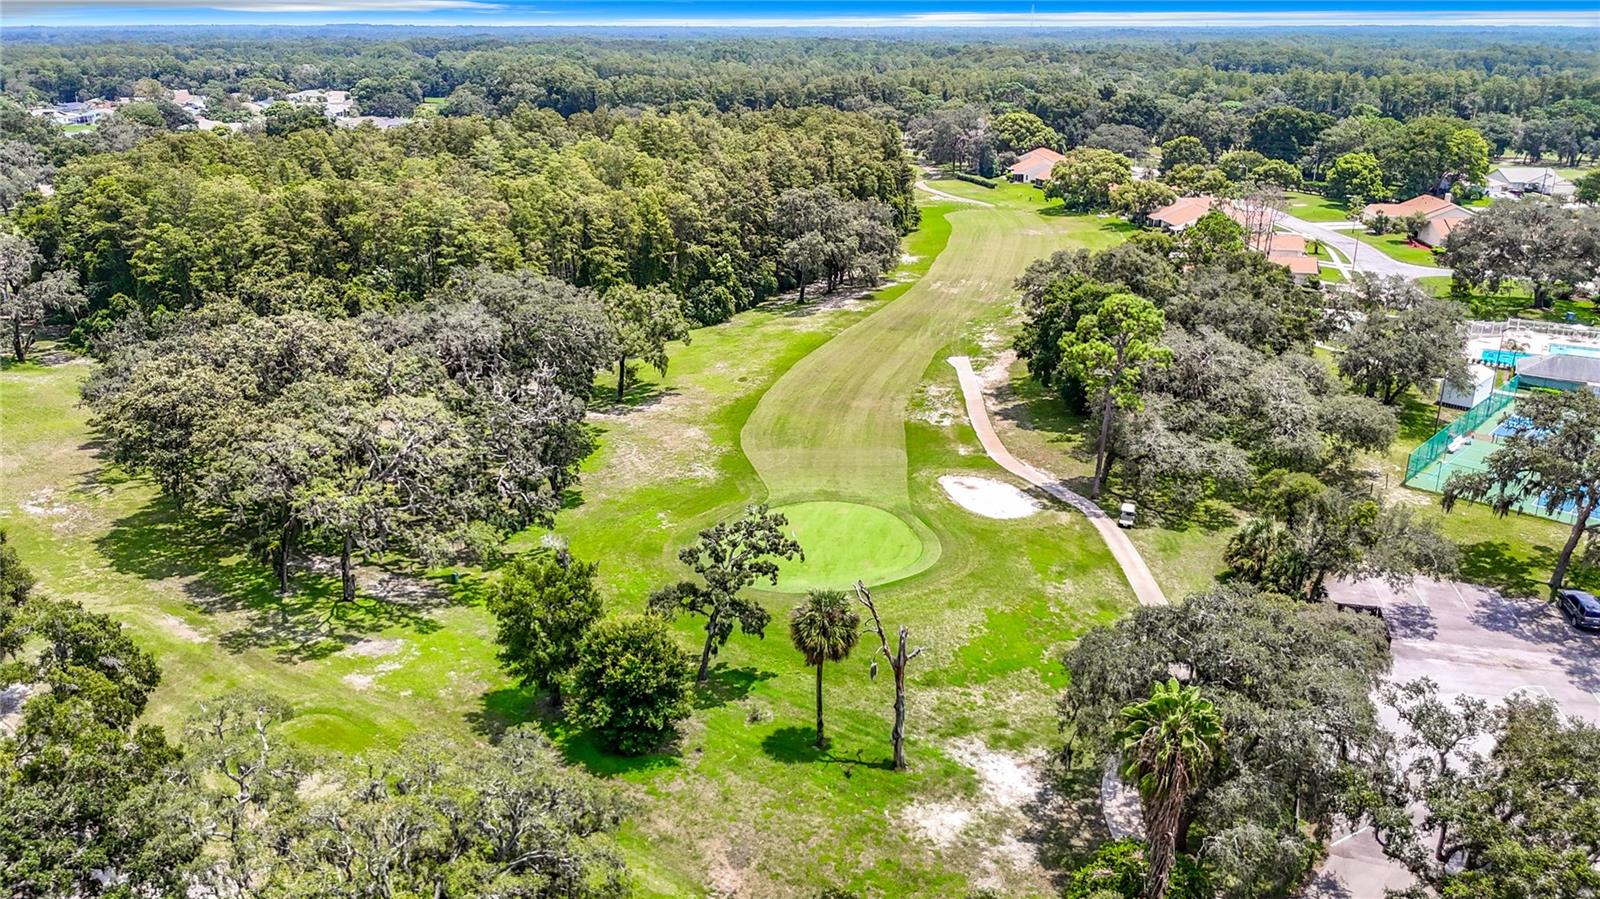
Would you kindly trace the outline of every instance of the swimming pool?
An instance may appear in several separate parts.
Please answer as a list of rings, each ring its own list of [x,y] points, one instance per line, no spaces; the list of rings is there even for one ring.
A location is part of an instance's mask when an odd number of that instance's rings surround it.
[[[1550,344],[1547,349],[1550,354],[1575,355],[1594,357],[1600,357],[1600,347],[1593,347],[1580,345]]]

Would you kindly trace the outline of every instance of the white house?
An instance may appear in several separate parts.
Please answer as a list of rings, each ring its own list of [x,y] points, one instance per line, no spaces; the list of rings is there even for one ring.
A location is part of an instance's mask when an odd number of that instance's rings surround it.
[[[1519,196],[1525,193],[1535,193],[1557,196],[1569,196],[1576,190],[1571,182],[1557,174],[1553,169],[1545,167],[1519,166],[1515,167],[1503,167],[1490,173],[1487,177],[1487,184],[1491,194],[1502,196]]]
[[[1023,154],[1008,168],[1008,175],[1013,180],[1031,184],[1036,184],[1048,180],[1055,164],[1063,159],[1063,155],[1049,148],[1040,147]]]

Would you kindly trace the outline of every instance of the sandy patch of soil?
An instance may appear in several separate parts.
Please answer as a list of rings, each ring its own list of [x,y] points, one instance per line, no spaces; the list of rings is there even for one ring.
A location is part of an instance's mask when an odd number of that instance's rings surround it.
[[[172,615],[163,613],[155,618],[154,623],[164,631],[187,642],[196,643],[206,643],[210,641],[209,637],[195,629],[192,625],[182,619]]]
[[[1013,519],[1027,517],[1039,511],[1039,504],[1020,489],[1010,484],[982,477],[945,475],[939,478],[939,483],[953,502],[973,513],[995,519]]]
[[[353,689],[360,691],[364,691],[372,687],[374,680],[374,676],[369,674],[353,673],[345,675],[341,678],[342,682]]]
[[[942,428],[956,422],[961,415],[959,392],[948,384],[930,383],[915,401],[908,417],[912,420],[929,423]]]
[[[395,637],[395,639],[366,639],[351,645],[342,650],[340,654],[350,656],[362,658],[381,658],[396,654],[407,646],[407,641]]]
[[[993,805],[1019,810],[1039,794],[1041,783],[1035,768],[1028,760],[991,749],[979,740],[963,740],[952,745],[948,750],[956,760],[969,767],[978,775],[985,799]]]
[[[56,494],[54,488],[44,488],[33,493],[19,506],[27,515],[39,517],[62,517],[71,513],[71,507],[56,500]]]
[[[929,802],[909,804],[901,813],[905,822],[932,843],[941,848],[947,848],[955,844],[974,816],[974,811],[964,804],[945,802]]]
[[[0,689],[0,736],[9,736],[15,733],[22,720],[22,711],[24,703],[34,693],[47,688],[42,685],[12,684]]]
[[[744,889],[745,871],[752,863],[753,850],[745,841],[731,842],[719,839],[709,847],[713,860],[708,871],[711,895],[718,897],[734,897],[742,895]]]

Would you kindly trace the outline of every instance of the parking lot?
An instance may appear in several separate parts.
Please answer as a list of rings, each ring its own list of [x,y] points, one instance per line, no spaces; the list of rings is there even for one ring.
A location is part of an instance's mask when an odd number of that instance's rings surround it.
[[[1448,700],[1463,693],[1497,703],[1511,695],[1531,693],[1552,698],[1566,714],[1600,724],[1600,633],[1585,633],[1572,628],[1549,601],[1507,598],[1484,588],[1466,584],[1417,579],[1410,587],[1397,591],[1381,581],[1341,582],[1329,587],[1331,601],[1382,608],[1393,642],[1393,680],[1406,681],[1428,675],[1439,685],[1441,697]],[[1321,899],[1377,899],[1389,888],[1404,888],[1413,882],[1407,870],[1386,858],[1369,831],[1361,830],[1332,842],[1325,866],[1304,895]]]
[[[1600,634],[1573,629],[1548,601],[1533,599],[1510,599],[1484,588],[1466,584],[1418,579],[1408,588],[1397,591],[1380,581],[1334,584],[1329,597],[1337,602],[1381,604],[1393,641],[1394,668],[1392,677],[1400,682],[1428,675],[1436,681],[1445,699],[1466,693],[1496,703],[1517,692],[1549,696],[1568,714],[1600,724]]]

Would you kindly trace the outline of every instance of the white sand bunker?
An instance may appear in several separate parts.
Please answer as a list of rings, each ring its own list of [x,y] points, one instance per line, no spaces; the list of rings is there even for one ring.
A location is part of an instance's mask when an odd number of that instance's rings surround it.
[[[939,483],[953,501],[968,511],[987,517],[999,519],[1012,519],[1026,517],[1038,511],[1039,505],[1035,500],[1013,485],[987,478],[966,476],[947,476],[939,477]]]

